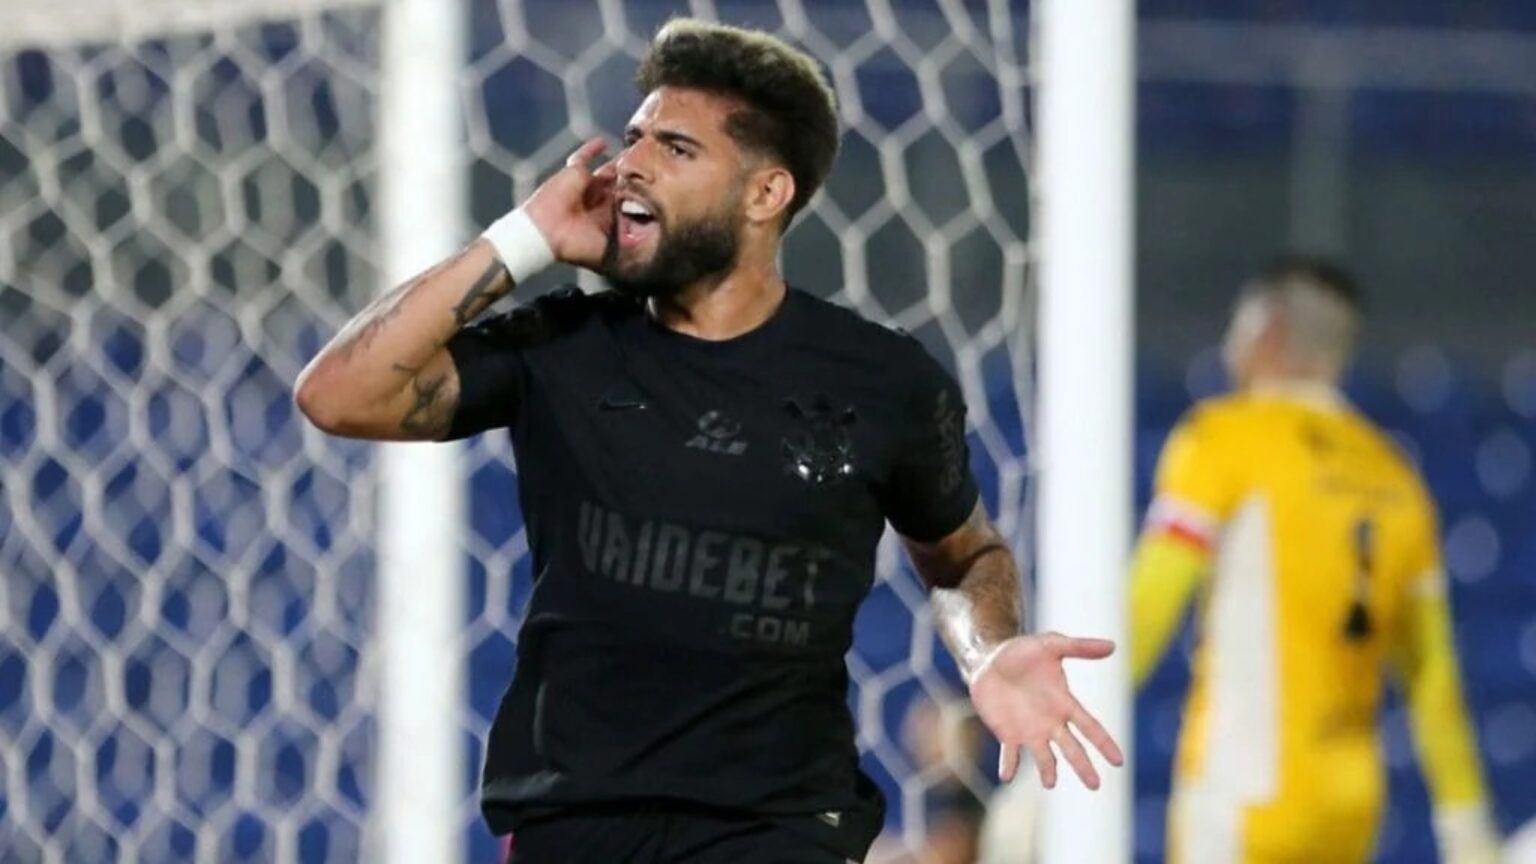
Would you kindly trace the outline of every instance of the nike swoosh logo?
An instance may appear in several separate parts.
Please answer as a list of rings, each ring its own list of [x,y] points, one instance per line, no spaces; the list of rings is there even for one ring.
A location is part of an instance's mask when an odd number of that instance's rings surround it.
[[[647,403],[640,399],[626,398],[605,397],[598,402],[599,410],[616,412],[642,410],[647,409]]]

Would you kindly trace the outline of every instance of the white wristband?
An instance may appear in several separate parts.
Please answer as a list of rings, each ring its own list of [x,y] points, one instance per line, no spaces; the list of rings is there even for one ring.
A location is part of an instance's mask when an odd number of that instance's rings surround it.
[[[509,273],[515,285],[555,262],[555,256],[549,244],[533,221],[522,208],[517,208],[496,220],[481,235],[493,248],[497,257]]]

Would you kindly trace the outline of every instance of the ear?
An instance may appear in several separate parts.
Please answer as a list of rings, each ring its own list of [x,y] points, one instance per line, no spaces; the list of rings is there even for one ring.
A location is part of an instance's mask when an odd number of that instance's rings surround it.
[[[795,182],[791,173],[784,166],[769,164],[753,171],[748,179],[745,200],[745,215],[748,220],[755,223],[772,223],[780,220],[795,197]]]

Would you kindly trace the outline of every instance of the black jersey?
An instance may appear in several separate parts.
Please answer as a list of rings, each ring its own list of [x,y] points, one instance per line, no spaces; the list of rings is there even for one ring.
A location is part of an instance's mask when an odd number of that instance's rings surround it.
[[[739,338],[708,342],[669,330],[648,315],[639,301],[613,292],[586,295],[571,288],[466,329],[448,343],[462,386],[450,438],[510,427],[535,583],[518,642],[518,668],[491,730],[484,771],[482,806],[492,829],[504,834],[524,819],[554,810],[635,800],[670,800],[800,822],[851,857],[861,857],[880,825],[883,808],[873,783],[859,771],[845,662],[857,608],[873,583],[876,547],[887,519],[903,536],[935,540],[960,527],[978,501],[966,454],[963,402],[952,378],[910,337],[866,321],[853,312],[792,289],[769,321]]]

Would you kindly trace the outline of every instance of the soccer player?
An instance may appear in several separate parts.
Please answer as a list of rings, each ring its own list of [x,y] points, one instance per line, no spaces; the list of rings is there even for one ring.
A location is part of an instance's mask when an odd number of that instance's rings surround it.
[[[1169,821],[1171,863],[1365,862],[1371,857],[1384,800],[1385,774],[1377,725],[1385,672],[1395,671],[1410,711],[1413,732],[1435,806],[1435,828],[1444,861],[1454,864],[1495,861],[1497,843],[1458,677],[1433,507],[1418,475],[1389,438],[1347,404],[1336,386],[1350,356],[1361,310],[1358,287],[1341,269],[1323,260],[1293,256],[1260,273],[1242,291],[1225,341],[1224,358],[1237,392],[1198,404],[1174,430],[1161,456],[1153,503],[1135,556],[1132,592],[1132,667],[1140,684],[1173,639],[1190,597],[1200,594],[1200,641],[1183,721]]]
[[[1104,658],[1114,647],[1103,640],[1020,634],[1016,565],[983,509],[967,461],[962,400],[954,381],[911,339],[785,285],[775,266],[783,233],[829,172],[839,142],[833,95],[813,60],[766,34],[678,19],[659,31],[637,76],[642,98],[615,159],[592,171],[604,142],[588,140],[526,201],[467,247],[367,307],[309,364],[297,384],[296,401],[313,424],[336,435],[385,440],[451,440],[502,427],[511,431],[536,581],[518,643],[518,669],[492,728],[484,765],[482,811],[494,832],[514,832],[514,861],[840,862],[863,857],[883,818],[878,792],[858,768],[845,662],[855,611],[873,581],[876,544],[888,520],[904,539],[981,718],[1004,745],[1000,774],[1010,780],[1026,748],[1049,786],[1056,778],[1055,747],[1090,787],[1099,779],[1079,734],[1118,766],[1120,749],[1066,688],[1064,658]],[[572,288],[471,326],[483,309],[555,260],[602,273],[614,289],[588,296]]]

